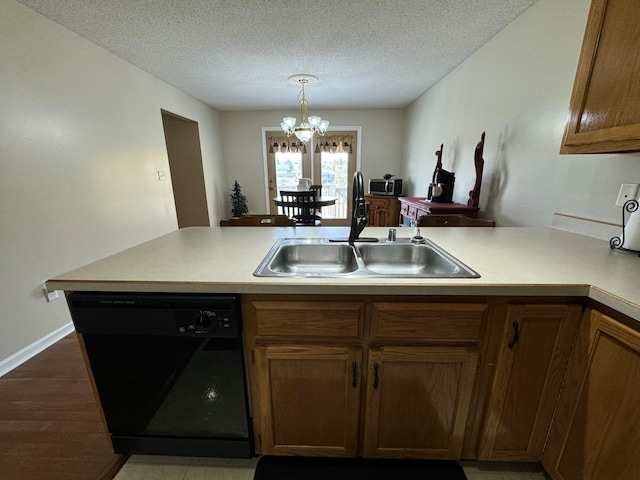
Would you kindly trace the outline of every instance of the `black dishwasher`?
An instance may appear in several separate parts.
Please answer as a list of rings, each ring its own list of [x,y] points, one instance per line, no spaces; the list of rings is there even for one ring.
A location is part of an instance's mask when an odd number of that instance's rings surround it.
[[[227,457],[251,457],[254,453],[248,406],[241,332],[242,326],[238,296],[232,295],[147,293],[118,293],[74,292],[67,297],[76,331],[81,335],[115,452],[124,453]]]

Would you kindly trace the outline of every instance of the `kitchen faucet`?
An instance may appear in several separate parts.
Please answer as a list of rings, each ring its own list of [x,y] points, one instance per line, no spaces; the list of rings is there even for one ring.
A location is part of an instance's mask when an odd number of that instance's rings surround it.
[[[352,200],[352,211],[350,232],[348,241],[350,245],[353,245],[355,241],[363,241],[374,242],[378,240],[375,238],[360,238],[359,236],[367,225],[369,213],[369,204],[366,203],[364,196],[364,182],[363,177],[360,171],[356,171],[353,177]]]

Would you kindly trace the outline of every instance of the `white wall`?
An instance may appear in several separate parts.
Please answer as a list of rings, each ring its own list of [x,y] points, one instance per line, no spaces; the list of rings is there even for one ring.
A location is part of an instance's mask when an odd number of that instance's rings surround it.
[[[270,111],[221,112],[223,150],[225,162],[227,190],[230,191],[234,180],[238,181],[247,197],[249,209],[255,213],[265,213],[267,209],[265,192],[262,143],[261,136],[262,128],[272,128],[280,130],[279,125],[283,117],[297,114],[298,122],[300,116],[293,104],[290,110]],[[361,169],[365,178],[373,177],[377,178],[386,173],[399,174],[402,162],[404,109],[336,110],[316,110],[312,104],[308,106],[310,113],[327,119],[335,126],[362,126]],[[230,206],[227,198],[226,216],[230,216]],[[292,103],[297,100],[293,96]]]
[[[620,223],[621,209],[614,204],[621,183],[640,183],[640,153],[597,155],[558,155],[589,7],[591,0],[540,0],[410,106],[407,112],[405,133],[407,145],[404,173],[413,185],[414,196],[425,196],[436,161],[434,153],[444,142],[443,168],[456,171],[455,201],[465,203],[475,180],[473,153],[482,131],[486,131],[485,163],[481,196],[482,215],[496,220],[499,225],[549,226],[554,211],[597,220]]]
[[[199,125],[205,174],[208,179],[208,202],[212,223],[219,221],[224,202],[223,171],[218,112],[162,82],[13,0],[0,0],[0,271],[0,361],[69,322],[70,318],[64,299],[46,303],[41,286],[46,279],[118,251],[174,230],[177,226],[160,110],[164,109],[197,121]],[[160,183],[155,172],[160,169],[166,172],[168,180]]]

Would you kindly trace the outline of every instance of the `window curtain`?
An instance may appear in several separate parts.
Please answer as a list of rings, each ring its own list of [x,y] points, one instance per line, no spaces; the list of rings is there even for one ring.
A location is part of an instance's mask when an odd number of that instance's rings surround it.
[[[304,143],[300,142],[297,138],[281,137],[268,137],[269,149],[269,153],[285,153],[289,152],[294,153],[299,153],[306,154],[306,147]]]
[[[323,152],[328,153],[352,153],[352,148],[353,136],[332,136],[330,137],[317,137],[317,141],[315,151],[315,153],[319,153]]]

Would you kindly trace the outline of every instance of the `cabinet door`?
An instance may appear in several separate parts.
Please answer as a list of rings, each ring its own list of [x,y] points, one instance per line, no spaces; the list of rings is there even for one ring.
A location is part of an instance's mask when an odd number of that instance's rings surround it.
[[[381,199],[377,197],[370,195],[366,195],[365,198],[366,202],[369,203],[369,215],[368,222],[369,226],[384,226],[386,221],[386,217],[388,210],[388,204],[387,199]]]
[[[572,154],[579,153],[597,153],[640,150],[640,88],[638,82],[640,75],[640,11],[637,0],[592,0],[571,99],[570,114],[560,152]]]
[[[354,457],[357,452],[360,397],[361,391],[361,368],[362,350],[354,347],[296,346],[268,346],[256,348],[256,370],[258,378],[261,410],[261,441],[263,454]]]
[[[640,464],[640,339],[639,333],[596,311],[592,311],[587,321],[583,322],[573,353],[543,458],[543,465],[554,480],[632,480],[639,478]]]
[[[389,225],[389,209],[379,206],[372,206],[369,216],[370,226],[385,226]]]
[[[488,405],[487,413],[480,442],[479,458],[484,460],[540,461],[544,444],[580,320],[582,309],[580,305],[547,305],[509,305],[508,312]]]
[[[460,347],[405,347],[397,346],[370,350],[367,375],[367,398],[364,435],[364,456],[371,457],[454,459],[460,458],[465,427],[478,360],[477,350]]]
[[[399,222],[399,203],[396,197],[384,197],[369,195],[365,196],[367,202],[370,203],[369,218],[369,226],[397,226]]]

